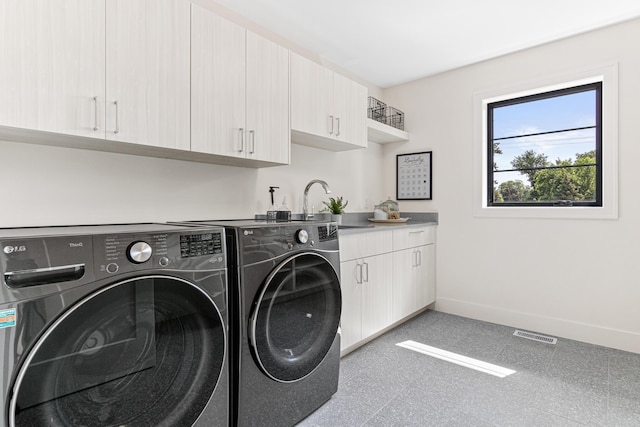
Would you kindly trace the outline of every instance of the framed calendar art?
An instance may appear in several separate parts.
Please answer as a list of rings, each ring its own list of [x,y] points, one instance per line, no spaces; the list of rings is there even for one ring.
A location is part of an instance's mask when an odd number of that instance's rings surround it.
[[[432,200],[432,151],[427,152],[400,154],[397,155],[397,189],[396,196],[397,200]]]

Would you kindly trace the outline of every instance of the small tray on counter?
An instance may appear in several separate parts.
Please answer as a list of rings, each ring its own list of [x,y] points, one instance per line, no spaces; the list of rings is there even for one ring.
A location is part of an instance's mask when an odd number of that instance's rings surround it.
[[[371,222],[377,223],[396,224],[406,223],[410,218],[389,219],[381,219],[369,218],[367,219]]]

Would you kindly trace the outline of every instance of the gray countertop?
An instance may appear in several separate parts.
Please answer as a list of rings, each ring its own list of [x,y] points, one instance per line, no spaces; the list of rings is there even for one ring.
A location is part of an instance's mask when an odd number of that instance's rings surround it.
[[[432,225],[438,225],[438,214],[431,212],[405,212],[400,215],[401,218],[409,218],[405,223],[374,223],[368,220],[373,216],[372,213],[367,212],[365,213],[344,213],[342,220],[342,226],[338,226],[341,234],[350,234],[366,232],[388,230],[409,227]]]
[[[374,216],[371,212],[361,212],[353,213],[349,212],[342,215],[342,223],[339,227],[340,234],[348,234],[387,230],[394,229],[438,224],[438,213],[434,212],[401,212],[400,218],[409,218],[405,223],[374,223],[368,220]],[[317,221],[327,221],[331,220],[331,215],[327,213],[316,213],[313,219]],[[302,218],[302,214],[292,214],[291,219],[299,222]],[[266,221],[266,215],[258,214],[255,219],[261,221]]]

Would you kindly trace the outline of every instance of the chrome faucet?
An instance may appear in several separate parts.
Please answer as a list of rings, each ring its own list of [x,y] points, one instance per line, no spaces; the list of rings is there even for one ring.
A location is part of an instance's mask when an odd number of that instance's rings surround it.
[[[328,194],[331,194],[331,190],[329,186],[326,182],[322,180],[314,179],[309,182],[306,186],[304,191],[303,206],[303,218],[305,221],[314,217],[314,214],[309,214],[308,203],[308,193],[312,185],[316,183],[321,184],[327,195]]]

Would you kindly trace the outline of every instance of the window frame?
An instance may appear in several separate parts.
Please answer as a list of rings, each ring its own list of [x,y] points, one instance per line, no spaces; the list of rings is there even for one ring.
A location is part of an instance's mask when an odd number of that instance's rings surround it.
[[[614,62],[560,72],[552,73],[545,77],[513,83],[509,85],[484,90],[473,94],[473,134],[470,140],[472,155],[472,216],[479,218],[523,218],[546,219],[618,219],[618,64]],[[602,81],[602,206],[489,206],[487,194],[487,105],[492,102],[531,95],[586,84]]]
[[[540,92],[528,95],[510,98],[488,103],[486,124],[487,138],[487,206],[498,207],[516,206],[523,207],[557,207],[564,206],[568,207],[589,206],[602,207],[602,81],[595,82],[566,87],[549,91]],[[562,204],[562,201],[534,202],[494,202],[494,196],[494,154],[493,145],[495,141],[493,135],[494,124],[493,115],[493,109],[532,102],[585,92],[595,91],[595,139],[596,169],[596,199],[592,201],[573,201],[569,204]],[[568,131],[572,129],[560,129],[548,133]],[[558,166],[557,168],[564,169],[576,166]]]

